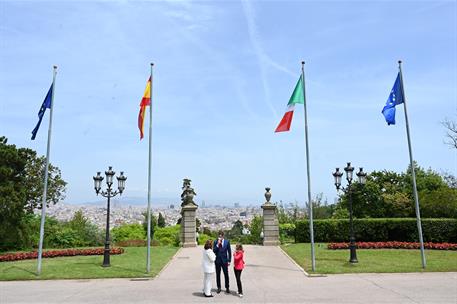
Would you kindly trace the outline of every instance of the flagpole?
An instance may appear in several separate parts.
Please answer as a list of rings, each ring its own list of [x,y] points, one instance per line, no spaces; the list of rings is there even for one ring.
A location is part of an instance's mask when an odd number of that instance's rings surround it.
[[[151,226],[151,177],[152,155],[152,93],[153,85],[152,87],[153,79],[153,63],[151,63],[150,74],[150,95],[149,128],[149,144],[148,167],[148,195],[147,218],[147,273],[151,272],[150,271],[150,260]]]
[[[309,154],[308,131],[307,113],[306,98],[305,82],[304,67],[305,62],[302,60],[302,82],[304,101],[304,110],[305,132],[306,154],[307,169],[308,193],[308,202],[309,222],[311,249],[312,267],[312,271],[315,271],[315,258],[314,243],[313,220],[313,210],[311,196],[311,190],[310,171]]]
[[[422,264],[422,268],[426,269],[426,260],[424,250],[423,238],[420,213],[418,197],[415,172],[413,157],[412,152],[412,147],[410,137],[409,123],[408,119],[406,103],[406,99],[404,91],[404,87],[402,75],[401,60],[398,61],[399,66],[399,70],[401,86],[401,90],[403,99],[405,117],[405,121],[407,134],[409,153],[410,163],[412,175],[413,187],[413,191],[415,203],[415,210],[417,223],[418,235],[419,233],[420,247]]]
[[[44,185],[42,201],[42,207],[40,227],[40,234],[38,255],[38,259],[37,274],[40,275],[42,266],[42,254],[44,234],[44,230],[46,211],[47,185],[48,187],[48,172],[50,153],[51,136],[52,126],[52,118],[54,102],[54,95],[56,74],[57,66],[53,66],[53,77],[51,98],[51,102],[49,124],[48,133],[47,148],[45,169],[44,180]]]

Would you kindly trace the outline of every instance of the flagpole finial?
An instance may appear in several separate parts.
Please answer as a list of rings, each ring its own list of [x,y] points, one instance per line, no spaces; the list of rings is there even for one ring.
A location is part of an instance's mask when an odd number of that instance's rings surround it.
[[[398,63],[401,64],[402,62],[402,60],[398,60]]]
[[[56,69],[57,69],[57,65],[54,65],[53,68]]]
[[[306,64],[305,63],[305,61],[301,61],[302,65]]]
[[[151,62],[150,65],[153,66],[154,66],[154,63]]]

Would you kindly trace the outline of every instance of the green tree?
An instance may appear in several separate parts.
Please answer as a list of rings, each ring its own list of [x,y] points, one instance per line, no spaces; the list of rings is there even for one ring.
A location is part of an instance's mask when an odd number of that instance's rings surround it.
[[[19,245],[20,241],[23,237],[22,233],[24,226],[23,217],[24,219],[24,209],[26,193],[23,185],[25,177],[25,171],[26,161],[21,155],[15,145],[9,145],[6,138],[2,136],[0,139],[0,250],[6,250],[15,248]]]
[[[327,201],[323,201],[323,193],[319,193],[312,199],[313,213],[313,219],[322,219],[331,218],[335,207],[334,205],[328,205]],[[306,210],[308,211],[309,205],[307,202],[306,206]],[[309,218],[308,212],[307,214],[307,218]],[[293,223],[296,223],[296,219],[295,222]]]
[[[367,181],[365,185],[361,185],[357,182],[353,182],[351,189],[353,202],[353,215],[358,218],[365,218],[370,217],[374,218],[393,217],[414,217],[415,213],[411,171],[410,165],[406,172],[400,173],[385,170],[371,172],[367,177]],[[425,213],[439,215],[440,213],[440,217],[452,217],[452,196],[448,195],[454,193],[445,189],[450,189],[453,181],[452,177],[443,176],[430,169],[426,170],[416,165],[415,164],[416,181],[419,198],[423,198],[427,200],[427,205],[444,206],[450,206],[447,208],[442,208],[443,212]],[[340,200],[337,206],[337,210],[348,209],[349,201],[349,194],[347,188],[340,197]],[[420,199],[421,208],[425,203]]]
[[[260,234],[263,228],[263,217],[261,216],[256,215],[252,220],[250,226],[250,242],[254,244],[260,244],[261,242]]]
[[[237,220],[231,229],[228,234],[228,238],[233,239],[239,239],[243,234],[243,227],[244,229],[243,223],[239,220]]]
[[[277,211],[278,220],[279,224],[293,223],[292,222],[292,218],[284,207],[282,200],[278,206]]]
[[[76,232],[76,243],[72,246],[95,246],[103,244],[103,236],[100,230],[84,216],[82,210],[77,210],[72,219],[66,223],[65,227],[66,226],[70,228]]]
[[[457,189],[443,187],[436,190],[428,192],[422,191],[419,196],[421,207],[421,217],[438,218],[446,217],[451,218],[457,218]]]
[[[46,163],[46,159],[43,155],[39,157],[35,151],[27,148],[22,148],[18,151],[26,161],[25,172],[25,177],[23,183],[26,195],[25,199],[27,212],[32,213],[36,208],[41,209],[42,207],[43,183],[43,178],[45,171]],[[66,183],[62,178],[60,169],[50,163],[48,169],[48,180],[47,197],[46,201],[47,207],[51,204],[55,204],[65,198],[65,190]]]
[[[157,217],[152,214],[152,211],[151,214],[151,240],[154,236],[154,232],[156,231],[157,227]],[[143,224],[143,228],[145,232],[146,236],[147,234],[147,212],[143,212],[142,214],[144,217],[144,219],[142,223]]]
[[[166,226],[165,219],[163,215],[161,215],[163,214],[159,212],[159,214],[157,222],[158,227],[162,228]]]

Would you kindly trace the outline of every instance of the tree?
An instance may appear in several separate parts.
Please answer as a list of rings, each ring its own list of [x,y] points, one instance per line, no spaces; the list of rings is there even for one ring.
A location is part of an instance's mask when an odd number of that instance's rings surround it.
[[[103,244],[103,235],[99,230],[96,225],[92,224],[83,214],[82,210],[77,210],[71,220],[67,222],[65,226],[67,226],[76,232],[76,237],[78,243],[73,246],[94,246]]]
[[[15,145],[8,145],[6,137],[1,136],[0,139],[0,250],[6,250],[16,248],[20,243],[22,229],[23,225],[25,199],[26,195],[23,185],[25,177],[25,170],[26,161],[21,155]]]
[[[250,239],[251,243],[255,244],[259,244],[261,241],[260,234],[263,228],[263,217],[261,216],[255,215],[251,222],[250,226],[250,230],[251,234],[250,235]]]
[[[351,189],[353,202],[353,216],[359,218],[365,218],[370,217],[374,218],[393,217],[415,217],[415,212],[411,170],[410,165],[406,172],[398,173],[391,171],[375,171],[369,174],[365,185],[362,185],[357,182],[353,182]],[[434,206],[439,209],[442,205],[441,212],[429,212],[423,213],[424,217],[431,216],[448,217],[452,217],[454,213],[453,208],[452,192],[445,189],[451,189],[456,179],[451,176],[441,175],[430,169],[426,170],[415,164],[416,183],[421,205]],[[349,195],[347,188],[340,197],[340,201],[337,207],[339,213],[343,209],[348,209],[349,203]],[[427,201],[422,202],[422,198]]]
[[[228,237],[234,239],[238,239],[243,235],[243,231],[244,227],[242,222],[239,220],[237,220],[231,229],[228,234]]]
[[[445,143],[454,148],[457,149],[457,123],[447,118],[442,122],[442,124],[446,129],[446,135],[447,141],[445,141]]]
[[[443,218],[447,217],[452,218],[457,218],[457,189],[443,187],[443,188],[428,192],[420,192],[421,213],[422,217],[439,218]]]
[[[162,213],[159,212],[159,214],[157,222],[158,227],[162,228],[166,226],[165,219],[162,214]]]
[[[323,201],[323,193],[319,193],[312,199],[313,213],[313,219],[324,219],[331,218],[334,211],[334,205],[328,205],[327,201]],[[309,218],[308,209],[309,211],[309,205],[310,204],[306,203],[306,210],[307,218]]]
[[[22,148],[18,151],[21,154],[22,158],[26,160],[24,186],[26,194],[25,200],[26,202],[26,208],[28,213],[33,213],[34,209],[42,209],[43,179],[45,171],[46,162],[46,158],[43,156],[38,157],[36,152],[27,148]],[[55,204],[64,199],[65,187],[67,183],[61,178],[61,172],[59,168],[49,163],[48,172],[48,180],[47,197],[46,201],[47,207],[51,204]]]
[[[157,224],[157,217],[152,214],[152,211],[151,213],[151,239],[152,239],[156,230]],[[146,211],[141,214],[144,216],[143,224],[143,228],[147,236],[147,213]]]

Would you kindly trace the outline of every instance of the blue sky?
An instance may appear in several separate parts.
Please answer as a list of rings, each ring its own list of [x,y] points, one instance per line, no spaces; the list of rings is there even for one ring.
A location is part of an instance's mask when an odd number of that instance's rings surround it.
[[[149,62],[155,62],[153,89],[153,163],[152,188],[154,197],[179,198],[183,178],[191,177],[199,201],[224,201],[228,203],[263,203],[264,186],[271,186],[274,200],[305,202],[307,185],[306,178],[303,109],[297,106],[291,132],[275,134],[274,130],[282,116],[300,73],[300,60],[306,60],[305,72],[308,107],[312,194],[323,193],[331,204],[336,196],[331,174],[336,166],[343,167],[348,160],[368,171],[385,169],[403,171],[409,162],[403,107],[397,108],[397,125],[387,126],[381,113],[398,71],[397,60],[402,59],[414,156],[420,166],[457,175],[457,152],[444,144],[445,131],[440,122],[446,118],[457,120],[457,5],[455,1],[144,1],[4,1],[0,1],[0,134],[8,137],[10,143],[34,149],[45,155],[48,120],[48,112],[35,141],[30,141],[30,134],[37,121],[37,113],[52,80],[52,65],[58,65],[53,123],[51,162],[61,168],[64,179],[68,182],[66,203],[80,203],[97,200],[93,188],[92,175],[112,165],[117,172],[123,170],[128,177],[125,196],[147,198],[147,138],[140,142],[137,124],[139,105],[149,73]]]

